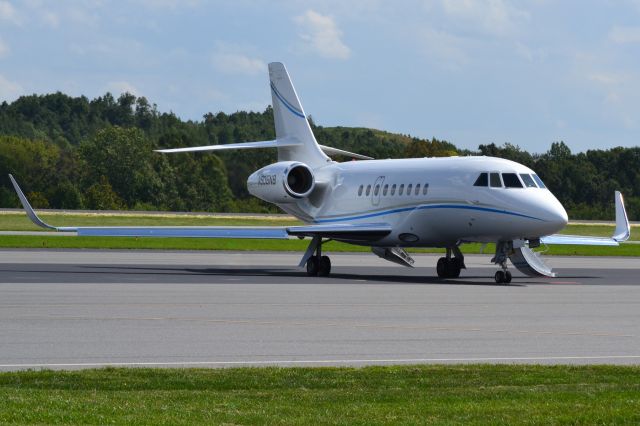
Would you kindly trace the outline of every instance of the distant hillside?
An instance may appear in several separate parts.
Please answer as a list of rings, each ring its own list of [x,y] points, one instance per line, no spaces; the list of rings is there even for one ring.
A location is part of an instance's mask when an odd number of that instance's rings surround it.
[[[18,203],[6,175],[13,172],[31,193],[34,206],[64,208],[117,208],[226,211],[277,211],[272,207],[248,195],[245,184],[248,175],[260,167],[276,161],[275,150],[229,151],[215,155],[211,153],[169,156],[159,155],[153,152],[155,148],[194,146],[274,139],[272,108],[267,108],[264,112],[206,113],[201,121],[183,121],[172,113],[161,113],[143,97],[124,94],[117,99],[109,94],[90,100],[85,97],[71,97],[61,93],[24,96],[9,104],[4,102],[0,107],[0,207],[17,207]],[[427,141],[370,129],[316,126],[312,123],[318,139],[321,143],[379,158],[433,155],[448,155],[456,151],[453,145],[435,140]]]
[[[107,209],[119,208],[140,209],[261,212],[278,210],[248,195],[245,182],[251,172],[276,160],[275,150],[230,151],[218,154],[206,153],[167,156],[154,153],[155,148],[194,146],[274,139],[273,115],[271,107],[262,112],[207,113],[198,121],[182,120],[172,113],[162,113],[145,98],[124,94],[117,98],[108,93],[98,98],[71,97],[61,93],[24,96],[11,103],[0,103],[0,207],[18,207],[18,201],[6,175],[11,172],[17,176],[37,207]],[[613,190],[620,189],[625,194],[631,219],[640,219],[640,148],[619,148],[575,154],[562,142],[554,143],[549,151],[540,155],[532,155],[513,145],[480,145],[477,151],[460,150],[452,143],[435,139],[427,140],[373,129],[319,126],[309,120],[319,143],[377,158],[395,158],[479,154],[509,158],[532,167],[565,205],[573,218],[611,219]]]

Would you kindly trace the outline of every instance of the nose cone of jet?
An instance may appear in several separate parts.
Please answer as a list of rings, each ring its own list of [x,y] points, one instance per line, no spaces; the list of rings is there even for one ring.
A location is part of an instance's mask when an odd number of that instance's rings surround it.
[[[567,225],[568,221],[568,216],[566,211],[562,205],[559,201],[555,200],[555,202],[548,206],[546,213],[545,218],[549,225],[549,227],[553,229],[553,233],[557,232],[561,230]]]

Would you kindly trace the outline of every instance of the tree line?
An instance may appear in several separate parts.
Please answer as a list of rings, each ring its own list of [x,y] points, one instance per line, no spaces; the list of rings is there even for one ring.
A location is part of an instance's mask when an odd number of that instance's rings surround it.
[[[206,113],[200,121],[182,120],[172,113],[161,112],[145,98],[125,93],[117,98],[109,94],[93,99],[56,94],[23,96],[13,102],[0,104],[0,207],[19,207],[19,202],[7,177],[8,173],[14,174],[26,191],[34,207],[70,209],[119,209],[232,212],[276,212],[277,208],[250,196],[245,185],[248,175],[260,167],[276,161],[275,150],[250,150],[178,155],[162,155],[152,151],[159,148],[209,145],[274,139],[273,112],[270,106],[263,112]],[[612,219],[614,188],[624,192],[630,218],[640,218],[640,148],[618,148],[573,154],[563,142],[556,142],[545,154],[531,154],[514,145],[480,145],[477,151],[461,150],[451,143],[433,138],[429,140],[364,128],[326,127],[316,125],[310,117],[310,123],[319,143],[379,158],[398,158],[459,155],[489,155],[511,159],[533,168],[567,208],[571,218]]]

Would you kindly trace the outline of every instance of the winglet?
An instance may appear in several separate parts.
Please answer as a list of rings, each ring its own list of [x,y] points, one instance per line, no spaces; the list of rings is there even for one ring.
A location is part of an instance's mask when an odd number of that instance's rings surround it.
[[[628,240],[631,232],[630,225],[625,208],[622,194],[618,191],[615,191],[615,203],[616,223],[616,227],[614,233],[612,237],[616,242],[622,242]]]
[[[9,173],[9,177],[26,212],[31,221],[38,226],[47,229],[52,229],[57,230],[58,228],[52,226],[47,224],[39,218],[31,206],[29,202],[16,181],[13,176]]]

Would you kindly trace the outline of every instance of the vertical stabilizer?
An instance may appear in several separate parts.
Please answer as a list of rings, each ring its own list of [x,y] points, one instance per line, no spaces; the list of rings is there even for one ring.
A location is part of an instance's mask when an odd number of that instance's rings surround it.
[[[320,148],[312,132],[301,104],[284,64],[277,62],[269,63],[269,71],[276,135],[278,141],[289,142],[293,141],[299,144],[292,146],[278,146],[278,161],[300,161],[312,167],[318,167],[330,161]]]

